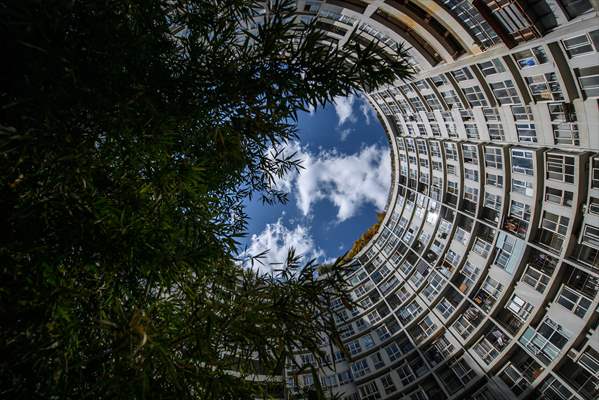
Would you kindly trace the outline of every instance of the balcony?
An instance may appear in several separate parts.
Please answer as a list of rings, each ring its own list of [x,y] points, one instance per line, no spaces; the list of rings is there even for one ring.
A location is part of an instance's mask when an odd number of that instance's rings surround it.
[[[485,315],[477,308],[473,306],[469,306],[460,316],[452,326],[458,333],[463,339],[467,339],[483,320]]]
[[[528,258],[528,262],[521,280],[521,282],[525,283],[533,288],[540,293],[544,292],[556,266],[557,260],[549,256],[535,250],[531,252]]]
[[[557,254],[561,252],[563,245],[564,241],[564,237],[554,232],[549,231],[545,229],[540,229],[539,233],[537,236],[537,242],[547,248],[551,251]]]
[[[496,327],[492,326],[478,343],[474,345],[473,349],[480,358],[487,364],[491,364],[507,346],[510,340],[509,337]]]
[[[512,216],[508,216],[503,226],[503,229],[517,236],[522,239],[526,237],[528,230],[529,223]]]
[[[495,210],[488,207],[483,207],[481,216],[483,220],[484,220],[491,223],[495,226],[498,224],[500,215],[498,211]]]
[[[599,272],[599,250],[592,248],[582,244],[578,244],[574,253],[574,258],[588,266],[592,268],[594,271]]]
[[[543,371],[545,369],[531,357],[522,350],[518,348],[516,352],[511,356],[507,365],[498,375],[516,396],[518,396],[527,390]]]

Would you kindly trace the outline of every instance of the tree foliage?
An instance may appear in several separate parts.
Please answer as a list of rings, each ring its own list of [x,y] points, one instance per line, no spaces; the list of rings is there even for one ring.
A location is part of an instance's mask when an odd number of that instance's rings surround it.
[[[344,293],[343,280],[338,267],[319,280],[314,262],[301,262],[292,252],[277,275],[262,275],[240,267],[235,259],[236,241],[245,231],[244,199],[257,193],[265,202],[286,201],[286,194],[274,189],[274,179],[299,166],[299,161],[274,150],[296,137],[296,112],[367,87],[372,89],[409,73],[402,52],[384,56],[376,43],[361,46],[353,35],[344,47],[332,46],[314,24],[297,24],[292,0],[277,0],[267,5],[253,0],[79,0],[25,0],[0,4],[0,32],[4,40],[0,96],[0,394],[5,398],[81,399],[148,398],[250,398],[270,385],[254,385],[248,374],[281,372],[284,358],[298,346],[319,354],[320,332],[336,333],[326,316],[326,299]]]
[[[346,254],[341,257],[340,262],[344,263],[349,261],[355,256],[367,245],[377,232],[385,216],[385,212],[379,212],[376,216],[378,221],[371,226],[353,243],[352,247]]]

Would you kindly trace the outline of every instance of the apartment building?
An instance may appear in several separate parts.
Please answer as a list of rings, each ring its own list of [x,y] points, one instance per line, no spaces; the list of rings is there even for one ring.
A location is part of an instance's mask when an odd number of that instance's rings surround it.
[[[360,305],[349,310],[339,301],[333,304],[348,354],[325,342],[331,364],[318,371],[321,386],[347,400],[402,399],[418,400],[431,399],[564,399],[593,400],[599,398],[599,4],[593,0],[328,0],[324,2],[299,0],[299,16],[306,21],[318,16],[331,41],[342,44],[355,28],[364,39],[392,49],[401,44],[409,46],[410,62],[416,72],[415,78],[367,94],[389,135],[393,164],[393,181],[385,218],[376,236],[347,266],[352,298]],[[290,394],[315,384],[313,374],[290,367],[286,371],[287,389]],[[314,363],[312,356],[298,349],[297,359],[300,364]]]

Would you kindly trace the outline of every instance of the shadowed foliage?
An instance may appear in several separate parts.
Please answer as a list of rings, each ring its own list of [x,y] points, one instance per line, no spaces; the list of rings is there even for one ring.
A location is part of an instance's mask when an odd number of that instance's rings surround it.
[[[281,383],[254,384],[251,374],[277,375],[282,371],[285,358],[298,346],[320,355],[318,344],[337,335],[327,311],[326,301],[345,292],[341,269],[336,265],[318,279],[314,262],[301,261],[292,251],[276,275],[262,275],[241,267],[236,258],[236,239],[244,234],[246,223],[243,200],[257,194],[267,203],[286,200],[286,194],[273,189],[273,179],[299,167],[299,160],[270,151],[296,138],[296,112],[364,88],[373,88],[410,74],[402,53],[382,56],[376,44],[364,47],[352,38],[343,49],[329,44],[314,24],[299,24],[294,18],[294,1],[277,0],[269,4],[244,0],[152,1],[118,0],[25,0],[0,4],[0,32],[3,38],[0,102],[0,398],[76,399],[155,398],[237,399],[278,393]]]

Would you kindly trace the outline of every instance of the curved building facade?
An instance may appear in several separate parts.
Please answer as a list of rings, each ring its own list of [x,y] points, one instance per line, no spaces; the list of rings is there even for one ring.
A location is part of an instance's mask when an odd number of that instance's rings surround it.
[[[301,18],[307,20],[317,15],[332,41],[342,43],[355,28],[364,40],[377,40],[389,48],[406,43],[416,78],[367,94],[389,136],[393,167],[392,186],[385,218],[378,233],[347,267],[352,296],[359,306],[348,310],[339,300],[333,305],[348,355],[333,346],[328,365],[318,375],[322,387],[346,400],[401,399],[566,399],[593,400],[599,398],[599,295],[599,3],[593,0],[329,0],[325,2],[297,1]],[[313,374],[289,366],[286,373],[289,394],[315,384]],[[314,363],[310,353],[297,353],[299,365]]]

